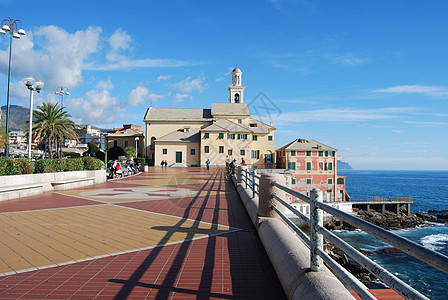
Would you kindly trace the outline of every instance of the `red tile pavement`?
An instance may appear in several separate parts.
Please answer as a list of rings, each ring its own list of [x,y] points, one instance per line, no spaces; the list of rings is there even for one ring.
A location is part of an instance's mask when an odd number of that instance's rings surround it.
[[[209,174],[200,168],[181,169],[193,180],[198,179],[203,183],[189,184],[185,177],[172,187],[203,189],[197,197],[174,198],[167,200],[140,201],[110,204],[181,217],[214,224],[231,226],[240,230],[193,240],[189,240],[165,246],[162,239],[158,246],[151,249],[138,251],[55,267],[0,277],[0,299],[123,299],[127,298],[172,299],[286,299],[285,295],[260,241],[233,187],[224,180],[221,170],[213,169]],[[0,202],[0,212],[95,204],[99,202],[53,193],[46,194],[16,200]],[[163,179],[174,171],[151,168],[150,172],[83,189],[102,188],[129,188],[138,186],[143,179],[150,185]]]

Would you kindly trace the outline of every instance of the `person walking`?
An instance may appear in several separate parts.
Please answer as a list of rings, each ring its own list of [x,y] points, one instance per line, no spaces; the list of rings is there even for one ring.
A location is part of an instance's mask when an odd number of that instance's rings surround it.
[[[161,164],[162,170],[164,167],[165,161],[163,160],[162,159]]]
[[[164,162],[165,166],[165,169],[168,167],[166,159]]]
[[[207,172],[209,172],[210,165],[210,161],[208,158],[206,162]]]

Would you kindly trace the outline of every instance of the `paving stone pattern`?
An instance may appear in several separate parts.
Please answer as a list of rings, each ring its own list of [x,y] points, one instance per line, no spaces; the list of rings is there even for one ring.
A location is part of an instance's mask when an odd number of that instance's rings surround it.
[[[224,179],[224,169],[211,168],[209,172],[201,168],[150,168],[149,172],[92,186],[0,202],[0,299],[286,299],[284,293],[253,226],[232,185]]]

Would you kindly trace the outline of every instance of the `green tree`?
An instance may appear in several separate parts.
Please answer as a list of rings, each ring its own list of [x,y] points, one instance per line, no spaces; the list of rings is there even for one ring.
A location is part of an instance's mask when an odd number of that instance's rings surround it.
[[[127,158],[130,159],[131,157],[135,157],[136,153],[136,149],[134,147],[130,146],[129,146],[127,147],[126,147],[124,151]]]
[[[118,159],[119,156],[121,156],[125,155],[123,148],[116,146],[118,147],[113,147],[111,148],[107,151],[108,155],[108,159],[110,160],[114,160]]]
[[[70,115],[58,104],[47,103],[45,101],[42,105],[37,107],[37,108],[33,113],[34,120],[32,129],[35,137],[42,141],[48,141],[49,156],[53,158],[53,148],[55,145],[58,150],[61,141],[67,139],[78,140],[78,137],[75,131],[75,123],[69,119]]]

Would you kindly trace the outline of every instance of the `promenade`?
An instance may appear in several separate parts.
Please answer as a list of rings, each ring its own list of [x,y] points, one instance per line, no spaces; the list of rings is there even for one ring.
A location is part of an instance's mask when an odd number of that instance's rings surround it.
[[[162,169],[158,167],[135,176],[111,181],[103,184],[65,191],[48,192],[41,195],[0,202],[0,299],[249,299],[284,299],[285,295],[254,228],[233,186],[224,180],[224,169],[211,168],[209,173],[203,168],[172,168]]]

